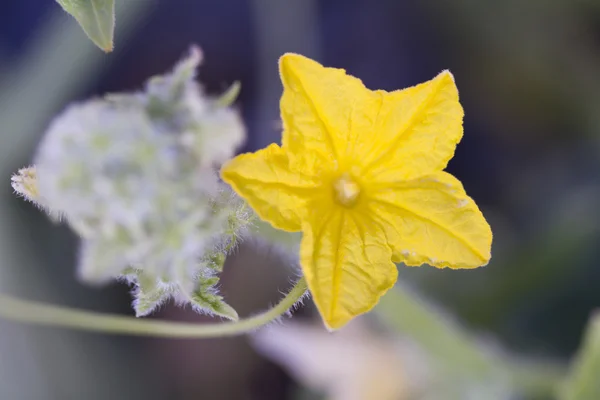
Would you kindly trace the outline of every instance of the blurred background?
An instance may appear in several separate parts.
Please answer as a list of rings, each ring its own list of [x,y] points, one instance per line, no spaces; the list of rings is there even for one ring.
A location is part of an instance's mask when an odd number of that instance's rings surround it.
[[[165,72],[196,42],[206,54],[199,78],[211,94],[224,91],[235,79],[243,83],[238,103],[250,132],[243,152],[278,141],[278,102],[281,92],[276,59],[285,52],[299,52],[361,78],[368,88],[394,90],[429,80],[445,68],[454,73],[465,110],[465,136],[447,170],[461,179],[488,219],[495,234],[492,263],[470,272],[400,267],[400,287],[419,295],[419,302],[454,328],[497,352],[567,364],[579,346],[592,311],[600,305],[600,75],[600,0],[413,1],[383,0],[119,0],[115,51],[107,56],[93,46],[77,25],[53,0],[2,1],[0,16],[0,176],[5,177],[0,189],[0,288],[4,293],[92,310],[131,314],[129,288],[121,284],[98,288],[84,286],[73,278],[78,239],[64,226],[52,224],[42,212],[12,194],[9,175],[31,161],[36,144],[53,117],[71,102],[110,92],[137,90],[149,76]],[[411,341],[410,332],[386,328],[385,314],[394,313],[400,318],[411,311],[387,301],[385,311],[360,321],[359,333],[326,335],[310,302],[295,314],[296,334],[284,335],[276,325],[271,337],[206,340],[165,340],[107,336],[24,326],[0,320],[0,399],[16,399],[351,399],[331,388],[365,376],[363,370],[348,370],[348,364],[375,365],[398,374],[398,382],[409,381],[420,356],[398,350],[398,359],[377,361],[382,348],[395,348]],[[274,304],[296,274],[291,257],[283,250],[249,240],[228,262],[222,279],[225,298],[243,317]],[[210,319],[168,305],[155,317],[204,322]],[[472,399],[554,398],[544,395],[473,395]],[[303,351],[318,354],[308,360],[299,356]],[[387,382],[368,381],[379,390]],[[333,362],[347,355],[346,364]],[[393,398],[372,394],[374,400]]]

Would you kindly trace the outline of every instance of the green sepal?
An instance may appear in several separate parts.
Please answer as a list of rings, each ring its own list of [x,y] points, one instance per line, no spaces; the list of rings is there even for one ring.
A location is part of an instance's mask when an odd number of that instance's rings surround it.
[[[238,97],[241,90],[241,84],[239,81],[235,81],[220,97],[216,99],[215,105],[218,107],[228,107],[234,103]]]
[[[169,298],[174,294],[174,286],[166,285],[158,285],[158,280],[140,270],[127,271],[132,275],[136,276],[137,283],[137,287],[134,293],[134,299],[133,307],[137,317],[141,317],[149,315]]]
[[[206,267],[217,272],[222,272],[223,270],[225,259],[226,258],[225,254],[224,254],[220,252],[216,252],[214,253],[209,255],[206,259],[205,263]]]
[[[135,299],[133,306],[137,317],[141,317],[146,316],[150,314],[168,298],[172,295],[172,291],[160,288],[155,287],[151,289],[146,291],[139,288],[136,294]]]
[[[218,283],[218,278],[214,277],[215,278],[209,278],[203,281],[195,291],[191,294],[190,299],[192,306],[198,307],[201,311],[208,311],[216,315],[235,321],[236,321],[240,318],[234,308],[224,302],[222,297],[218,294],[214,293],[210,289],[214,284]]]

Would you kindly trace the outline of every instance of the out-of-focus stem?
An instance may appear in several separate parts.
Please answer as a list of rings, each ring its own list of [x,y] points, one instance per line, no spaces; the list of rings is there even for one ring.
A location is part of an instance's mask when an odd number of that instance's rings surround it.
[[[463,330],[455,323],[426,303],[408,288],[400,284],[383,296],[375,311],[392,328],[401,335],[408,337],[428,352],[435,361],[436,366],[440,366],[447,372],[474,382],[490,382],[503,376],[512,387],[535,398],[544,398],[553,397],[557,385],[564,373],[564,369],[550,362],[525,361],[514,359],[503,354],[486,350],[480,342]]]

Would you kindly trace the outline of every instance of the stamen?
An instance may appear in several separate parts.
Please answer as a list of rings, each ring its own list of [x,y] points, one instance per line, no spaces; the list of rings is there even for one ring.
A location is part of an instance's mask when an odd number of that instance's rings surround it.
[[[333,183],[334,190],[336,201],[342,205],[346,207],[351,207],[355,205],[358,199],[361,190],[358,184],[349,174],[345,173]]]

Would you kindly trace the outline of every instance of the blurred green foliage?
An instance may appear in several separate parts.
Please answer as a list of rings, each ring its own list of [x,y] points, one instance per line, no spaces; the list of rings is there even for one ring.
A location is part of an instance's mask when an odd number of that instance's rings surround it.
[[[561,400],[585,400],[600,399],[600,314],[597,314],[590,322],[584,342],[572,366],[572,370],[570,376],[561,389]]]
[[[113,46],[115,23],[115,0],[56,0],[63,8],[63,9],[74,17],[88,36],[98,47],[106,52],[113,51]]]

